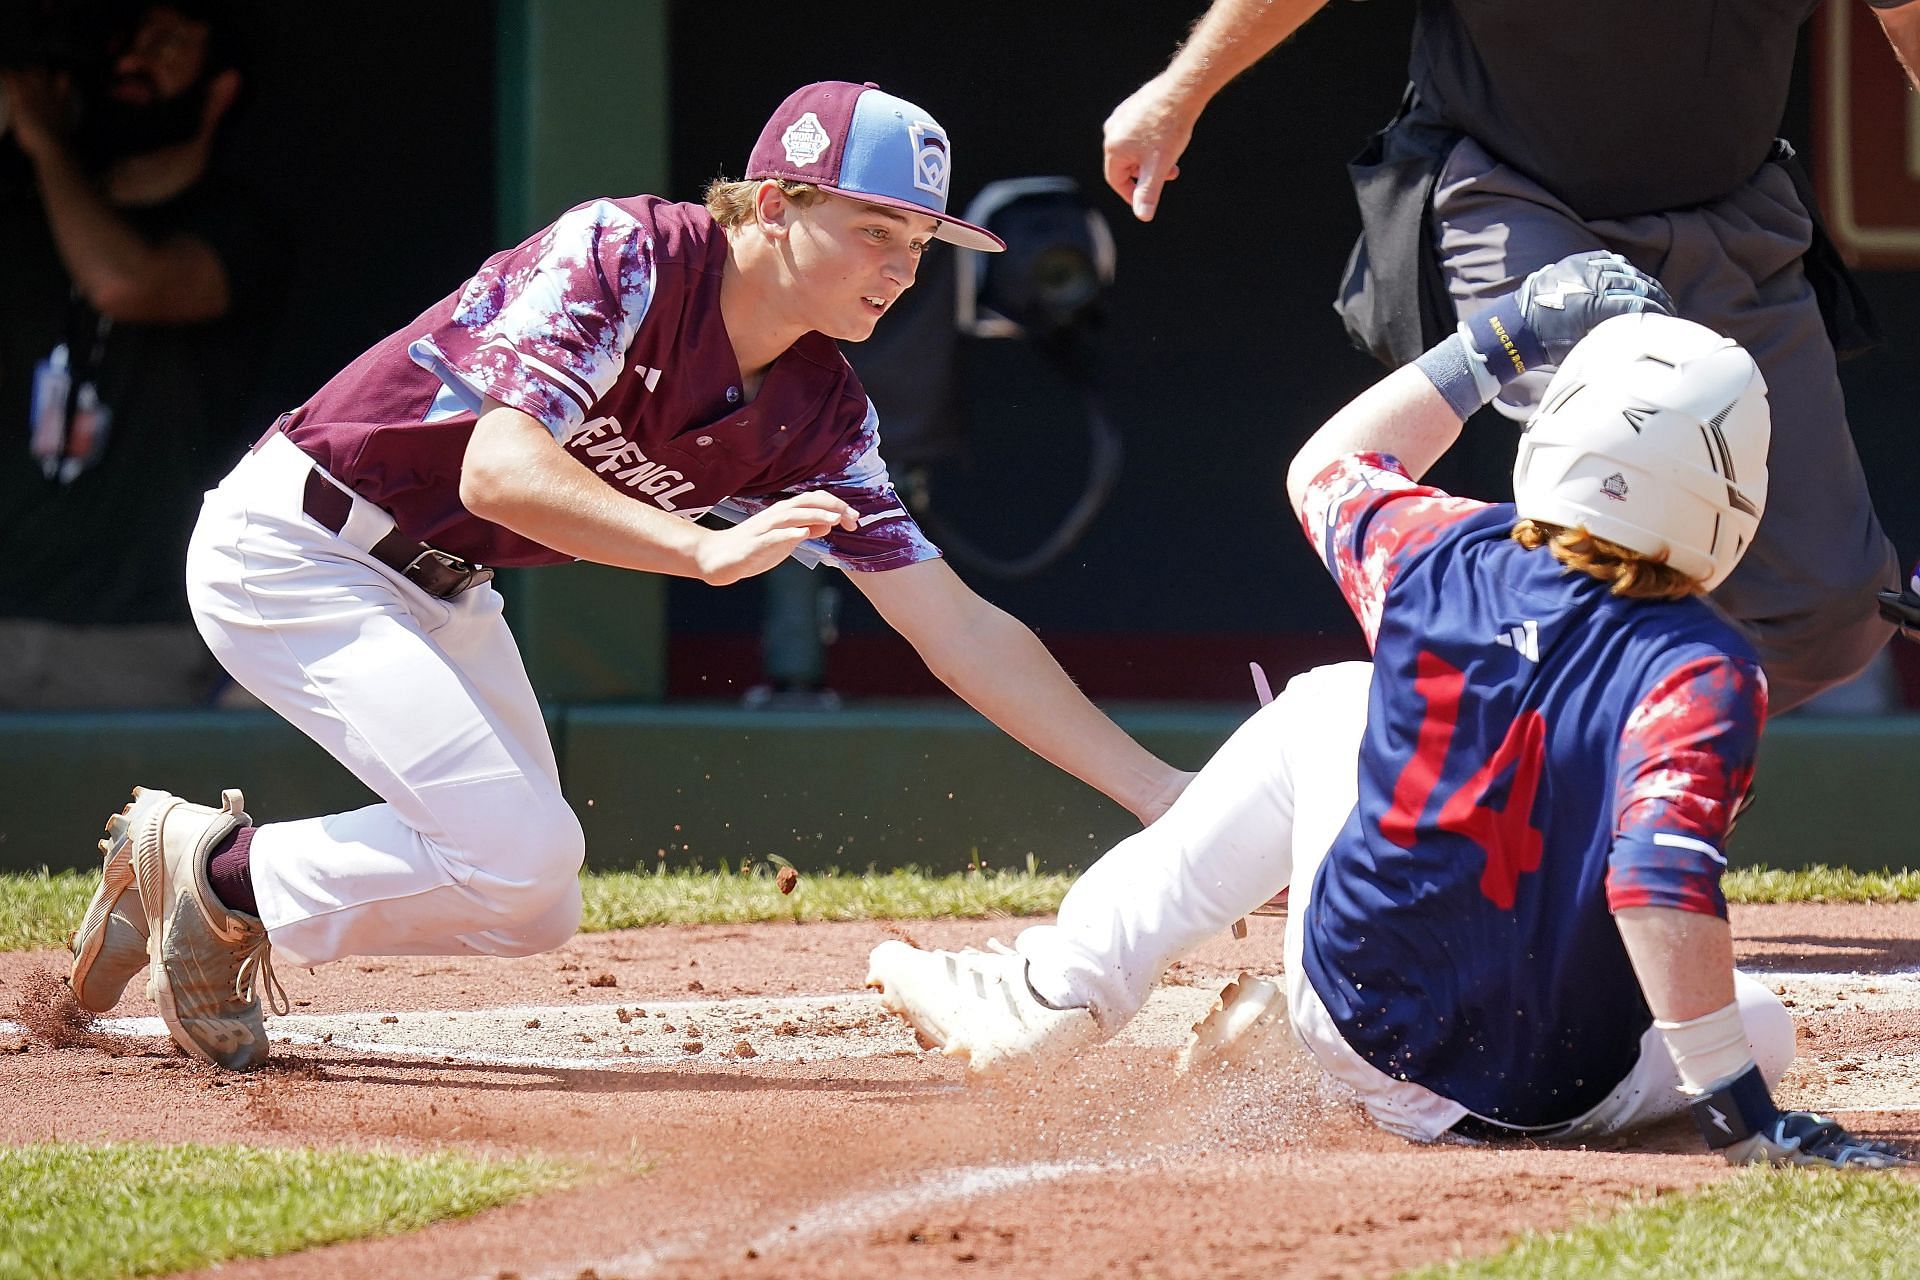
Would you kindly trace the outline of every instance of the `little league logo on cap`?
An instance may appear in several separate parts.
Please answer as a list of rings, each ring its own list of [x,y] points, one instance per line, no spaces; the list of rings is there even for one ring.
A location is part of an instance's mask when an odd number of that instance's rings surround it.
[[[948,187],[950,171],[949,146],[946,136],[938,124],[931,121],[920,121],[910,126],[909,133],[914,151],[914,185],[938,197],[943,206],[948,197]]]
[[[750,157],[745,179],[779,178],[809,183],[836,194],[886,208],[927,215],[939,220],[933,238],[988,253],[1003,250],[1004,242],[984,229],[946,214],[952,169],[951,146],[945,130],[924,109],[870,85],[823,81],[795,91],[769,119]]]

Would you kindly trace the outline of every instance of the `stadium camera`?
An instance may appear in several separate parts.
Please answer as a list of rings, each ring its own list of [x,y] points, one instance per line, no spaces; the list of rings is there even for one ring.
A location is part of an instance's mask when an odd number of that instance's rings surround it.
[[[1001,254],[964,253],[955,255],[958,276],[956,325],[962,333],[983,338],[1029,337],[1044,344],[1078,332],[1097,321],[1099,301],[1114,277],[1115,255],[1113,236],[1105,217],[1088,203],[1073,180],[1066,177],[1032,177],[995,182],[982,190],[963,214],[966,220],[990,229],[1007,243]]]

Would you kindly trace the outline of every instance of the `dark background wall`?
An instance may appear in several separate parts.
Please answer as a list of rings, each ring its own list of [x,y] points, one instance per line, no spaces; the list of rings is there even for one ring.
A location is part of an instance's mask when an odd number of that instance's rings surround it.
[[[689,198],[713,175],[737,176],[760,124],[792,84],[819,77],[875,81],[936,113],[955,141],[955,208],[993,179],[1040,173],[1068,173],[1093,194],[1114,225],[1119,267],[1106,335],[1108,394],[1126,437],[1127,467],[1113,502],[1074,555],[1034,580],[1011,584],[969,574],[976,587],[1048,636],[1094,693],[1130,693],[1177,686],[1208,696],[1244,696],[1247,657],[1287,668],[1354,642],[1354,627],[1279,501],[1280,477],[1295,445],[1379,370],[1349,347],[1329,304],[1358,224],[1342,165],[1391,114],[1403,85],[1413,0],[1332,3],[1296,37],[1222,94],[1209,110],[1153,225],[1138,225],[1100,180],[1100,125],[1111,107],[1160,67],[1202,6],[1200,0],[1127,6],[1072,0],[1044,5],[997,3],[915,9],[911,22],[835,20],[818,8],[752,1],[722,6],[686,3],[671,6],[674,188]],[[934,474],[939,508],[996,551],[1033,544],[1077,491],[1086,449],[1078,409],[1016,358],[994,354],[974,377],[972,461]],[[1886,349],[1846,368],[1855,426],[1884,518],[1907,556],[1920,552],[1920,521],[1907,497],[1920,483],[1920,452],[1907,429],[1920,348],[1920,294],[1911,275],[1869,275],[1866,284],[1892,337]],[[673,584],[673,689],[729,692],[751,658],[759,592]],[[881,625],[856,598],[844,610],[849,660],[833,664],[843,686],[922,689],[909,656],[876,637]],[[1510,426],[1482,421],[1435,479],[1484,496],[1503,496],[1513,451]],[[1804,82],[1784,128],[1798,145],[1811,134]],[[742,60],[742,33],[777,57]]]
[[[360,352],[460,285],[497,246],[494,228],[494,31],[489,6],[439,2],[386,6],[361,1],[335,6],[248,6],[243,12],[250,66],[248,99],[234,120],[220,162],[245,175],[285,228],[284,245],[293,258],[287,310],[275,336],[259,397],[261,424],[301,401]]]

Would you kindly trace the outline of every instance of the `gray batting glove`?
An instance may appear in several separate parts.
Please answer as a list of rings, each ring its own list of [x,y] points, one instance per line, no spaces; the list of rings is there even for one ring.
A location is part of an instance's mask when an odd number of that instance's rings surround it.
[[[1486,368],[1501,385],[1539,366],[1557,365],[1580,339],[1600,323],[1615,316],[1651,312],[1672,315],[1672,302],[1660,284],[1617,254],[1599,249],[1577,254],[1531,273],[1518,291],[1461,325],[1470,348],[1486,359]]]

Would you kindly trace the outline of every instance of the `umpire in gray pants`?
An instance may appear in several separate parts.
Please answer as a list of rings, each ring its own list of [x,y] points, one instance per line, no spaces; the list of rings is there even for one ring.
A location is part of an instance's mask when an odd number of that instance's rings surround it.
[[[1464,319],[1512,292],[1532,270],[1585,249],[1610,248],[1664,283],[1681,316],[1720,331],[1752,352],[1768,385],[1774,424],[1769,470],[1780,479],[1754,547],[1713,598],[1748,628],[1765,664],[1776,714],[1859,672],[1892,634],[1877,614],[1876,590],[1898,585],[1897,556],[1876,518],[1845,415],[1835,358],[1872,345],[1864,301],[1818,224],[1808,184],[1789,147],[1774,136],[1783,114],[1799,29],[1821,0],[1419,0],[1403,108],[1350,166],[1364,225],[1336,305],[1356,343],[1392,365],[1409,362]],[[1106,179],[1147,220],[1211,96],[1322,8],[1327,0],[1215,0],[1166,69],[1118,106],[1105,124]],[[1909,71],[1920,64],[1920,0],[1869,0]],[[1521,378],[1496,406],[1523,421],[1545,383]]]

